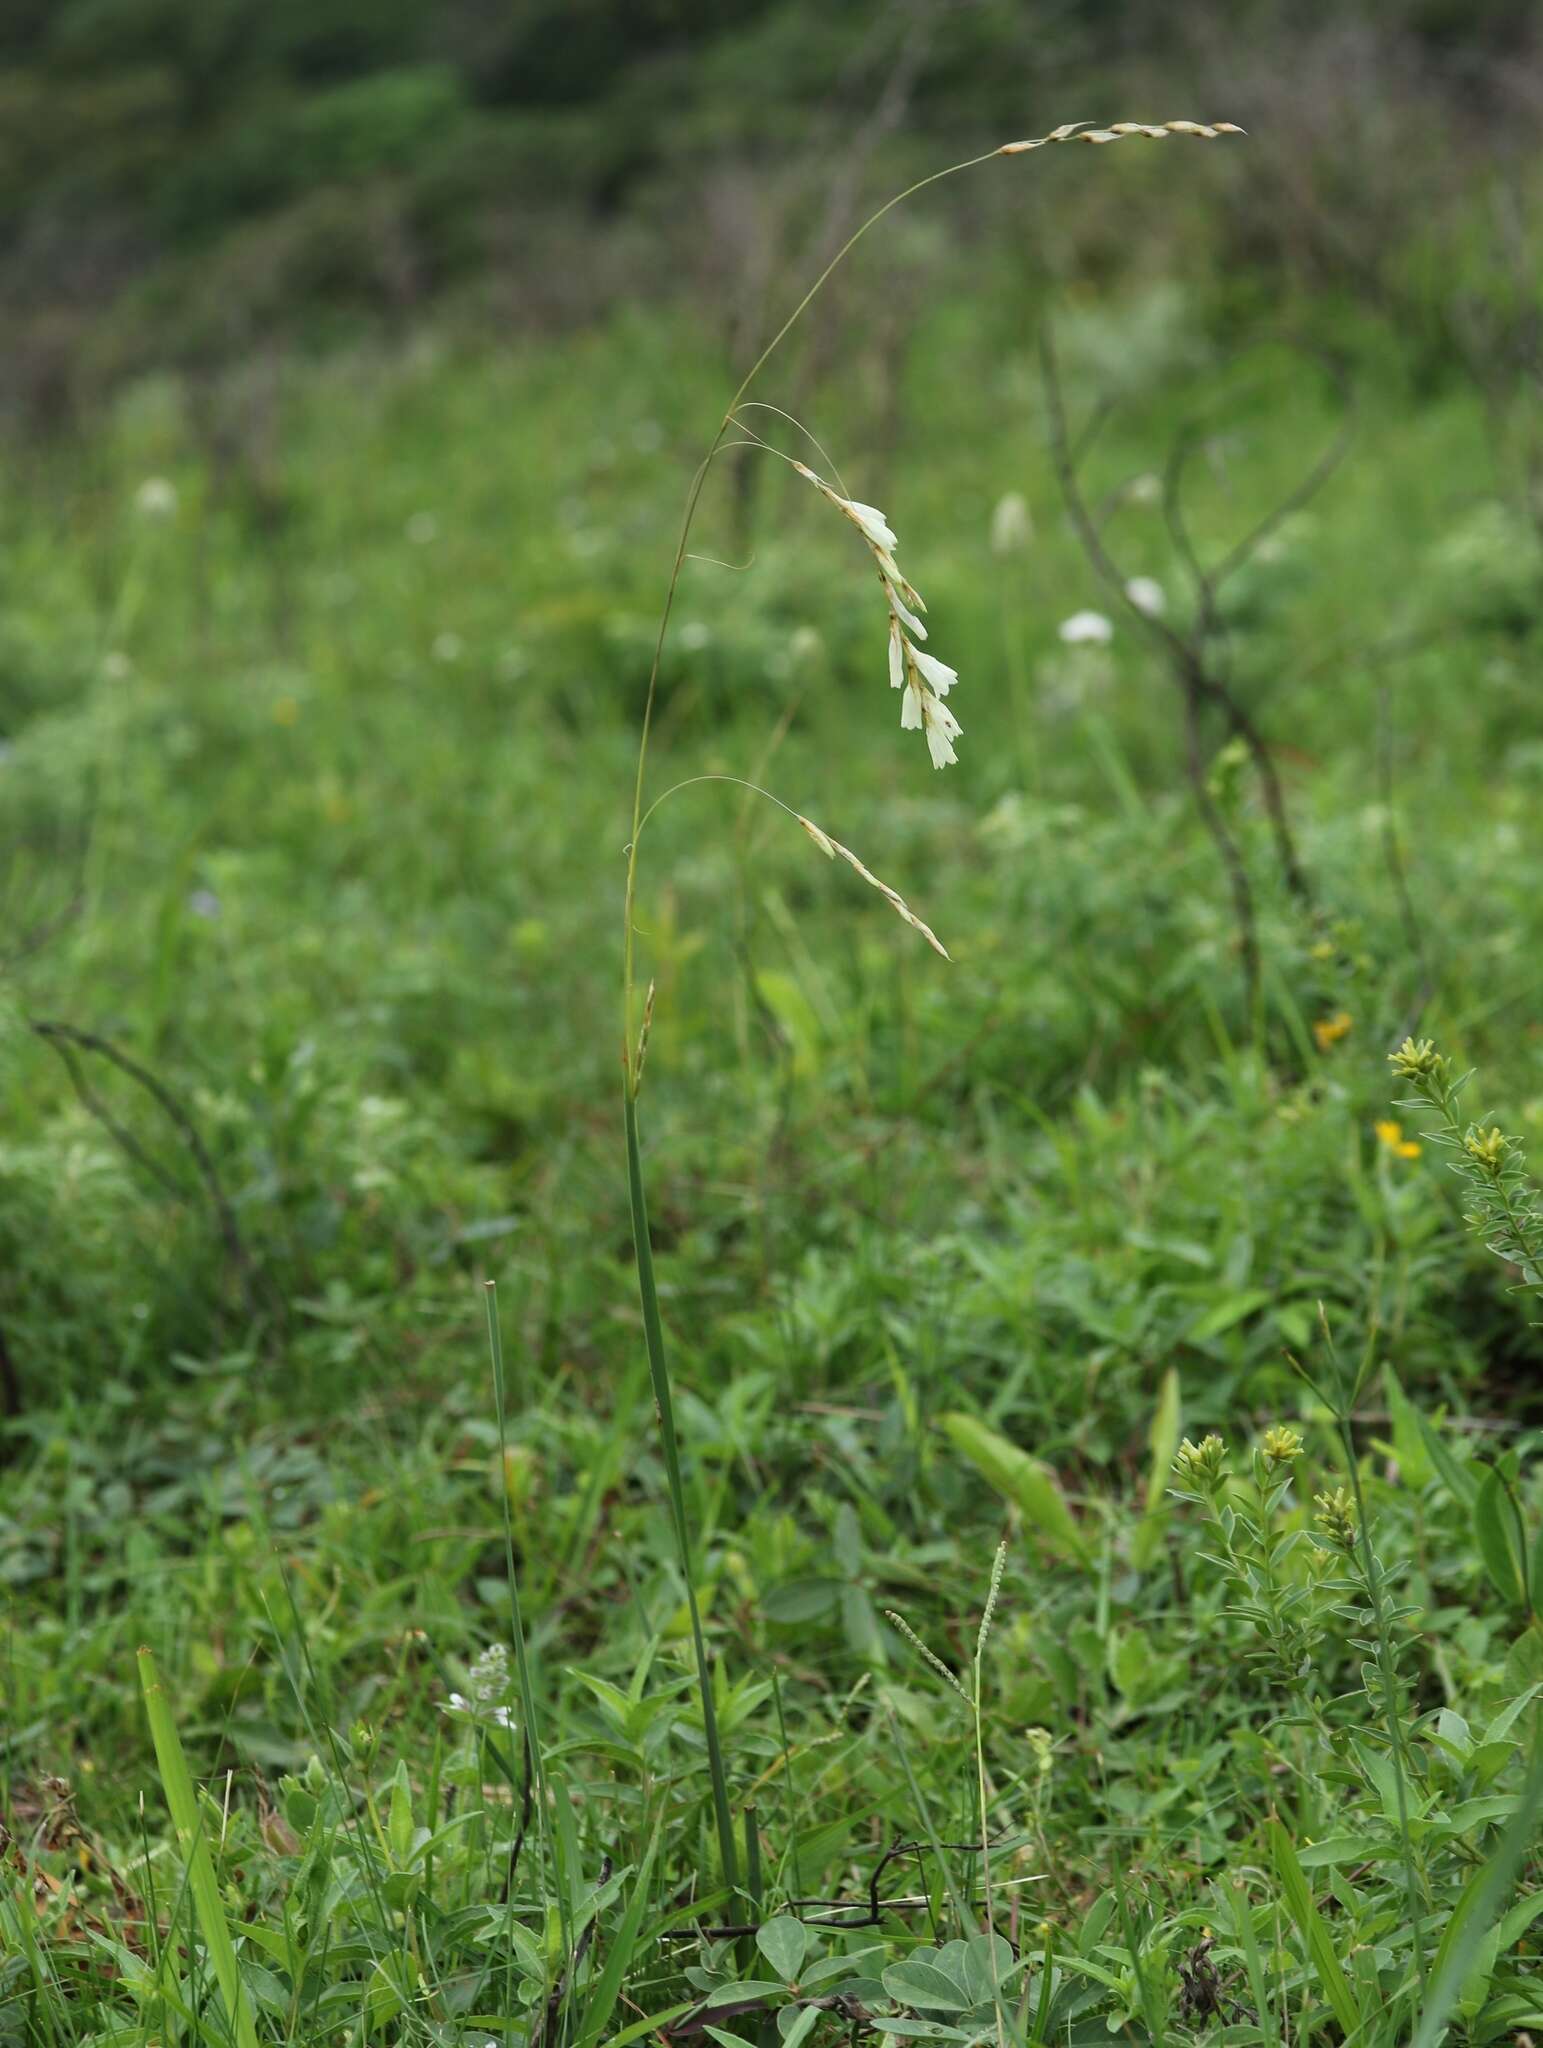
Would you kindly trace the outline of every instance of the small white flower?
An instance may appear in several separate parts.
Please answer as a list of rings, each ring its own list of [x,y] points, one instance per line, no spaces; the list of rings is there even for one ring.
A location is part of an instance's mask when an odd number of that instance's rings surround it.
[[[1125,586],[1126,596],[1138,610],[1150,617],[1161,618],[1166,611],[1166,594],[1161,584],[1151,577],[1140,576],[1129,579]]]
[[[990,545],[993,552],[1001,558],[1026,549],[1033,539],[1033,526],[1026,499],[1018,492],[1009,492],[1000,499],[993,511],[990,526]]]
[[[177,512],[178,496],[175,486],[165,477],[151,476],[142,481],[135,494],[136,509],[143,516],[153,519],[164,519],[172,517]]]
[[[125,680],[131,672],[132,665],[128,656],[120,650],[111,650],[103,657],[102,668],[105,679],[116,682]]]
[[[709,645],[712,639],[712,630],[705,622],[692,620],[683,624],[680,630],[679,639],[681,646],[690,651],[699,651]]]
[[[956,764],[957,758],[951,742],[961,734],[962,728],[946,704],[920,681],[914,675],[902,702],[901,724],[902,730],[923,730],[934,768]]]
[[[1137,476],[1128,486],[1125,495],[1130,502],[1143,505],[1153,505],[1162,501],[1162,480],[1156,473],[1148,472]]]
[[[921,621],[907,606],[892,582],[885,579],[885,585],[888,601],[894,615],[907,629],[914,638],[922,640],[927,639],[927,629]]]
[[[222,906],[218,894],[207,888],[200,888],[193,891],[188,898],[188,907],[193,914],[205,920],[211,921],[220,918]]]
[[[921,650],[913,647],[910,651],[911,662],[939,698],[945,697],[958,679],[957,671]]]
[[[432,653],[435,660],[444,663],[453,663],[459,660],[463,652],[464,644],[460,636],[452,631],[441,631],[435,638],[432,644]]]
[[[804,464],[795,461],[793,467],[803,476],[815,485],[817,489],[861,530],[872,548],[890,554],[897,545],[897,539],[881,511],[874,507],[844,497]]]
[[[889,638],[888,661],[890,686],[894,689],[902,689],[904,682],[904,653],[905,643],[898,618],[892,615],[889,624]]]
[[[452,1691],[443,1709],[448,1715],[508,1730],[515,1726],[513,1710],[506,1700],[512,1681],[508,1650],[496,1643],[481,1654],[470,1668],[471,1696]]]
[[[1060,640],[1067,644],[1108,644],[1113,636],[1113,625],[1106,616],[1090,610],[1082,610],[1064,619],[1058,630]]]
[[[897,539],[882,513],[876,508],[857,501],[839,498],[835,500],[841,508],[860,528],[872,546],[891,554],[897,543]]]

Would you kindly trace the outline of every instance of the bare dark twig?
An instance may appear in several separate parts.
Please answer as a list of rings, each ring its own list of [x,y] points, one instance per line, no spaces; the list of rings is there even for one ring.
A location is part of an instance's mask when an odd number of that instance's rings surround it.
[[[149,1153],[115,1117],[91,1085],[79,1056],[83,1051],[105,1059],[147,1093],[176,1130],[191,1158],[232,1268],[240,1275],[251,1305],[255,1306],[252,1263],[217,1168],[191,1115],[166,1084],[107,1037],[57,1020],[31,1019],[30,1028],[59,1054],[82,1106],[99,1121],[129,1157],[164,1189],[178,1199],[187,1199],[188,1187]]]
[[[870,1874],[866,1907],[861,1899],[794,1898],[787,1904],[808,1926],[852,1931],[880,1925],[885,1913],[923,1911],[932,1903],[926,1895],[880,1897],[883,1874],[893,1863],[909,1857],[922,1858],[927,1844],[898,1835],[887,1845]],[[703,1937],[722,1940],[754,1936],[763,1922],[702,1926],[665,1931],[663,1938],[671,1940],[691,1940]],[[979,1839],[938,1845],[949,1852],[960,1854],[979,1853],[982,1845]],[[988,1845],[993,1851],[1005,1848],[1021,1839],[1011,1833]],[[817,1918],[812,1909],[823,1909]],[[862,1917],[844,1917],[856,1913]]]
[[[1224,865],[1231,893],[1250,1017],[1257,1016],[1260,973],[1257,921],[1251,885],[1241,851],[1207,785],[1202,722],[1202,707],[1215,692],[1195,649],[1168,622],[1136,604],[1127,587],[1128,581],[1111,555],[1083,492],[1070,433],[1054,341],[1047,321],[1040,329],[1040,355],[1050,433],[1050,453],[1062,496],[1089,562],[1113,596],[1166,655],[1183,700],[1186,769],[1196,807]]]

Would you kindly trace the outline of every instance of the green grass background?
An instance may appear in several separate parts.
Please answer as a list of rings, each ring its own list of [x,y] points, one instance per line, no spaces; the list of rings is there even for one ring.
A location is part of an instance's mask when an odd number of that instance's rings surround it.
[[[659,994],[642,1107],[658,1265],[711,1640],[742,1700],[724,1718],[787,1891],[858,1887],[886,1826],[918,1825],[881,1693],[947,1832],[970,1829],[962,1742],[879,1611],[892,1605],[962,1660],[998,1536],[1012,1541],[987,1683],[1001,1769],[1027,1799],[1023,1727],[1043,1723],[1058,1742],[1035,1911],[1072,1925],[1121,1858],[1158,1914],[1206,1916],[1204,1887],[1272,1808],[1267,1700],[1227,1652],[1220,1594],[1175,1529],[1171,1571],[1131,1569],[1163,1375],[1177,1371],[1185,1432],[1323,1420],[1285,1358],[1315,1353],[1320,1302],[1348,1358],[1374,1339],[1408,1392],[1524,1458],[1539,1425],[1537,1337],[1504,1269],[1463,1233],[1458,1186],[1431,1147],[1406,1160],[1379,1139],[1396,1036],[1432,1030],[1524,1140],[1541,1121],[1539,564],[1470,391],[1419,378],[1386,339],[1350,332],[1357,424],[1351,457],[1226,595],[1234,676],[1273,743],[1319,908],[1308,917],[1283,894],[1248,777],[1216,769],[1260,896],[1265,1016],[1250,1032],[1223,878],[1184,781],[1177,695],[1163,664],[1123,616],[1107,650],[1063,646],[1057,625],[1101,594],[1058,505],[1025,293],[987,281],[925,303],[899,356],[863,330],[798,402],[858,497],[884,506],[959,685],[960,766],[936,776],[885,686],[883,615],[859,545],[814,494],[766,464],[747,521],[723,470],[707,501],[686,568],[665,661],[651,781],[748,774],[855,848],[944,938],[947,966],[779,814],[727,786],[682,791],[649,827],[639,901],[640,957]],[[628,1239],[618,1100],[620,908],[636,725],[680,501],[731,377],[690,318],[654,312],[499,350],[427,327],[408,348],[249,364],[219,389],[234,458],[170,378],[137,383],[75,442],[18,454],[0,496],[0,812],[11,957],[0,987],[0,1322],[21,1383],[0,1508],[8,1824],[79,1903],[55,1929],[59,2030],[135,2040],[120,1986],[92,1974],[90,1929],[122,1917],[110,1872],[163,1827],[133,1651],[152,1644],[199,1779],[224,1783],[251,1831],[226,1894],[271,1917],[284,1859],[257,1821],[333,1728],[366,1722],[419,1788],[446,1755],[445,1690],[509,1620],[481,1281],[498,1281],[513,1390],[506,1486],[539,1687],[576,1783],[584,1854],[637,1830],[640,1798],[576,1669],[624,1685],[655,1636],[658,1676],[688,1668]],[[1190,519],[1215,555],[1279,500],[1338,423],[1334,394],[1312,362],[1268,340],[1235,357],[1181,294],[1075,296],[1057,309],[1074,403],[1122,388],[1088,469],[1098,490],[1162,469],[1176,432],[1203,421]],[[1429,1696],[1511,1697],[1519,1621],[1491,1591],[1463,1522],[1371,1457],[1425,1623]],[[91,1086],[163,1172],[148,1174],[81,1103],[35,1019],[101,1033],[164,1081],[203,1133],[249,1255],[233,1267],[178,1133],[134,1083],[87,1055]],[[1052,1466],[1087,1538],[1084,1566],[1013,1516],[938,1425],[967,1411]],[[660,1867],[680,1881],[707,1838],[690,1716],[658,1768],[678,1793]],[[1182,617],[1185,579],[1159,508],[1131,503],[1110,528],[1128,572],[1156,577]],[[1033,541],[1005,559],[988,545],[993,506],[1008,490],[1028,499]],[[426,1994],[391,2024],[452,2039],[465,2009]],[[1333,1784],[1292,1787],[1302,1834],[1329,1826]],[[1402,849],[1432,987],[1399,909],[1389,838]],[[9,1979],[14,2037],[41,2026],[25,1972]],[[147,477],[175,486],[169,517],[138,507]]]

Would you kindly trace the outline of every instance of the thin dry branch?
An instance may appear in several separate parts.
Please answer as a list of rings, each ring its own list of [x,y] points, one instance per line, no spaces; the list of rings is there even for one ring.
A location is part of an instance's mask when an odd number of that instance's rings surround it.
[[[1108,590],[1166,655],[1183,700],[1186,770],[1197,810],[1216,847],[1228,879],[1250,1016],[1256,1015],[1260,983],[1260,956],[1253,891],[1242,852],[1208,787],[1201,712],[1212,691],[1194,649],[1167,621],[1143,609],[1130,595],[1126,578],[1111,556],[1082,489],[1068,422],[1053,338],[1047,322],[1040,329],[1040,357],[1049,421],[1051,458],[1064,501],[1089,562]]]
[[[148,1094],[172,1125],[189,1153],[232,1268],[239,1274],[251,1305],[256,1307],[252,1262],[215,1163],[190,1113],[161,1079],[104,1036],[57,1020],[31,1019],[30,1029],[52,1047],[62,1062],[83,1107],[104,1127],[124,1152],[164,1190],[178,1199],[187,1199],[189,1188],[143,1147],[135,1136],[115,1117],[92,1086],[79,1055],[86,1052],[106,1060]]]

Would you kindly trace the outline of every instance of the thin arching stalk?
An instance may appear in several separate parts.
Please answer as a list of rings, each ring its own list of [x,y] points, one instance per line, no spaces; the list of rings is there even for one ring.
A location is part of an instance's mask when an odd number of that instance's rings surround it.
[[[721,1863],[727,1884],[738,1891],[740,1863],[692,1565],[670,1379],[652,1260],[637,1113],[647,1030],[634,1037],[635,985],[634,911],[650,737],[664,645],[696,515],[711,466],[722,449],[757,377],[833,274],[867,233],[899,205],[934,184],[1000,156],[1011,156],[1066,142],[1112,143],[1135,135],[1161,141],[1171,135],[1213,136],[1241,132],[1230,126],[1176,122],[1154,126],[1126,122],[1100,129],[1073,122],[1035,139],[1011,142],[943,168],[911,183],[871,213],[837,249],[746,371],[725,408],[708,447],[689,484],[652,653],[640,731],[625,876],[622,995],[622,1051],[627,1169],[634,1248],[647,1352],[667,1475],[676,1548],[687,1597]],[[883,891],[908,920],[924,930],[892,891]],[[828,853],[832,844],[819,835]]]

